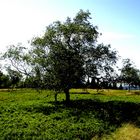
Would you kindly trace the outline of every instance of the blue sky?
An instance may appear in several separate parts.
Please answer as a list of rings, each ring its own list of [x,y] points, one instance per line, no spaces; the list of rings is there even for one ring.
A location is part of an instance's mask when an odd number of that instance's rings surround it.
[[[91,21],[93,24],[98,26],[99,30],[103,35],[100,37],[99,41],[105,44],[111,44],[112,48],[114,48],[119,51],[119,54],[124,58],[129,58],[133,60],[138,68],[140,68],[140,62],[139,64],[140,56],[139,54],[140,50],[140,32],[139,28],[140,24],[140,17],[139,19],[140,9],[139,10],[140,0],[131,1],[133,0],[0,0],[0,40],[0,45],[1,51],[5,50],[6,46],[13,44],[17,44],[19,41],[26,45],[27,40],[31,40],[34,36],[41,35],[45,31],[45,27],[50,24],[54,21],[59,20],[64,21],[67,16],[74,17],[77,12],[81,9],[85,10],[89,10],[91,13],[92,19]]]

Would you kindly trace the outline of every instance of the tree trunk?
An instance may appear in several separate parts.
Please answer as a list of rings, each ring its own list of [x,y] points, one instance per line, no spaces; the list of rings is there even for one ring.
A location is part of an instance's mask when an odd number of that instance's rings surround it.
[[[57,101],[57,97],[58,93],[56,93],[54,94],[55,100],[56,103]]]
[[[129,87],[128,92],[130,92],[131,85],[129,83]]]
[[[70,102],[70,98],[69,89],[64,89],[64,92],[66,96],[66,104],[69,104]]]

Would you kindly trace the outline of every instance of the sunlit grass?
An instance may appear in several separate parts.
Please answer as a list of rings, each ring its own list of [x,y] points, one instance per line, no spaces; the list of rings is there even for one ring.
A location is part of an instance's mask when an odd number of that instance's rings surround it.
[[[108,95],[115,96],[121,96],[125,95],[123,96],[130,95],[140,95],[140,91],[138,90],[131,90],[130,92],[127,90],[119,90],[105,89],[98,89],[100,90],[94,89],[85,88],[83,89],[72,89],[71,88],[70,93],[74,93],[77,94],[75,93],[80,94],[92,94],[96,95],[94,94],[99,95],[106,95],[110,96]]]
[[[98,137],[100,136],[96,136],[91,140],[100,140],[98,139],[103,140],[140,140],[140,128],[139,128],[133,124],[129,123],[125,124],[124,123],[121,127],[117,128],[115,132],[114,132],[109,135],[105,135],[100,138]]]

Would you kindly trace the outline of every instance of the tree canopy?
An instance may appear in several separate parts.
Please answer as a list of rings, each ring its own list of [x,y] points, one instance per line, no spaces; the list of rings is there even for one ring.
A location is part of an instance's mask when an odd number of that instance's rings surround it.
[[[123,83],[124,83],[128,84],[129,88],[129,92],[130,90],[130,86],[135,86],[139,85],[140,79],[140,71],[134,66],[133,62],[129,59],[124,59],[123,62],[123,66],[121,70],[121,74],[120,77]]]
[[[69,89],[77,86],[85,82],[88,78],[97,79],[102,79],[106,77],[110,77],[112,72],[114,71],[113,67],[117,61],[117,52],[111,49],[110,45],[98,44],[98,38],[100,34],[97,27],[92,24],[91,19],[90,12],[86,11],[80,10],[73,19],[68,17],[65,22],[57,21],[53,23],[46,27],[46,31],[42,37],[37,37],[32,40],[31,47],[28,51],[23,47],[11,48],[5,53],[4,57],[10,59],[14,67],[20,72],[26,75],[34,77],[37,81],[39,88],[46,88],[55,90],[57,92],[64,91],[66,95],[66,101],[70,102]],[[23,54],[22,50],[26,50]]]

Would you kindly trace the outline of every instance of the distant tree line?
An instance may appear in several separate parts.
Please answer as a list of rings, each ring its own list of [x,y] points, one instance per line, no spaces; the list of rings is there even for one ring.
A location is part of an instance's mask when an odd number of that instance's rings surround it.
[[[3,88],[12,88],[13,89],[16,85],[16,87],[20,87],[21,83],[21,76],[17,71],[9,70],[8,69],[8,74],[4,74],[1,70],[0,73],[0,86],[1,90]]]

